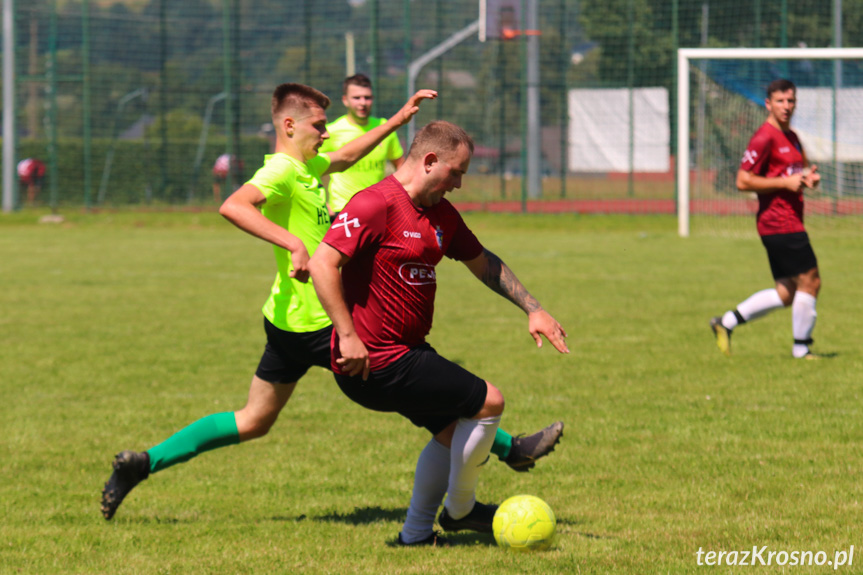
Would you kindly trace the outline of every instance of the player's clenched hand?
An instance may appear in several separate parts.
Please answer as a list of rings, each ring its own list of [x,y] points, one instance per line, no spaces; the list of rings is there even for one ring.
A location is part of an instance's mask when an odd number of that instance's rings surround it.
[[[814,164],[810,166],[803,169],[802,174],[802,181],[803,185],[809,188],[813,188],[817,187],[820,181],[821,177],[820,173],[817,172],[817,166]]]
[[[368,380],[369,370],[369,355],[365,346],[355,333],[351,336],[339,338],[339,348],[342,357],[338,358],[336,362],[348,376],[355,376],[361,374],[363,381]]]
[[[400,125],[404,125],[408,123],[414,115],[418,112],[420,102],[426,99],[435,99],[438,95],[436,91],[427,89],[423,89],[416,92],[396,115],[395,118],[399,121]]]
[[[561,353],[570,353],[565,341],[567,334],[560,324],[543,309],[529,313],[529,330],[538,347],[542,348],[542,336],[545,336],[552,345]]]
[[[308,263],[310,258],[308,252],[304,246],[302,246],[292,251],[291,252],[292,269],[289,273],[289,277],[290,277],[304,283],[308,281],[310,273],[308,267]]]
[[[789,191],[802,193],[805,184],[802,173],[796,173],[790,175],[786,177],[782,180],[785,185],[785,188]]]

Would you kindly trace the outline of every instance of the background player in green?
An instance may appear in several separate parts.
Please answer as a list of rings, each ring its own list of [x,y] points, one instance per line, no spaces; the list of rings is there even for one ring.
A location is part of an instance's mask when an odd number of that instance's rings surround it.
[[[386,164],[388,160],[396,170],[404,161],[404,153],[396,133],[392,133],[384,139],[382,143],[349,169],[329,176],[328,203],[331,213],[336,216],[355,193],[380,181],[386,176]],[[326,126],[330,137],[321,148],[320,152],[328,152],[337,149],[383,123],[384,119],[371,116],[373,97],[372,85],[370,79],[361,73],[345,78],[343,85],[342,102],[348,112]]]
[[[413,116],[422,100],[436,97],[436,92],[427,90],[418,91],[399,112],[383,124],[335,151],[325,154],[317,153],[327,136],[325,111],[330,100],[316,89],[300,84],[282,84],[273,92],[271,112],[277,138],[275,150],[250,180],[228,198],[220,208],[220,213],[242,230],[273,244],[278,270],[269,297],[263,307],[267,344],[250,386],[247,404],[240,411],[211,414],[196,421],[145,452],[123,451],[114,458],[112,474],[102,492],[101,511],[105,519],[111,519],[128,493],[150,474],[188,460],[207,451],[261,437],[267,434],[302,376],[313,365],[330,368],[331,322],[319,302],[309,279],[308,262],[330,225],[325,195],[319,179],[324,174],[346,169]],[[562,434],[563,425],[559,422],[531,436],[500,442],[498,449],[509,451],[508,464],[516,470],[526,470],[534,465],[534,460],[550,452]]]

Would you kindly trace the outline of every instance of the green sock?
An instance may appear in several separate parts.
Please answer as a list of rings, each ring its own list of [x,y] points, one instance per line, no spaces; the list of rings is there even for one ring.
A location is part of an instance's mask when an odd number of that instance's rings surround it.
[[[147,451],[150,458],[150,472],[154,473],[178,463],[184,462],[204,452],[225,446],[237,444],[240,440],[233,411],[209,415],[182,429],[163,442],[153,447]]]
[[[491,450],[492,453],[498,456],[500,460],[505,460],[509,454],[512,446],[512,441],[513,437],[508,433],[502,429],[498,427]]]

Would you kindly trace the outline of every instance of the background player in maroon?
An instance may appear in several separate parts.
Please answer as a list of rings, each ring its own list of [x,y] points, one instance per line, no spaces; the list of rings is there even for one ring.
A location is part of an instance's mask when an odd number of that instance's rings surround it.
[[[46,170],[45,164],[40,160],[36,158],[26,158],[18,163],[17,170],[21,186],[26,189],[27,204],[31,206],[35,204],[37,198],[40,193]]]
[[[732,331],[736,326],[761,317],[778,308],[792,306],[793,357],[812,359],[819,357],[810,352],[811,336],[816,320],[816,301],[821,284],[816,258],[803,223],[803,189],[817,186],[820,180],[816,166],[810,164],[797,136],[789,126],[796,104],[796,86],[788,80],[774,80],[768,87],[765,104],[769,117],[751,138],[737,174],[738,190],[755,192],[758,197],[757,230],[766,249],[776,287],[757,292],[721,317],[714,317],[710,322],[719,348],[726,356],[731,354],[730,340]]]
[[[466,529],[489,533],[496,506],[477,503],[475,493],[481,466],[488,457],[504,406],[504,397],[496,387],[437,354],[424,340],[432,324],[436,286],[436,264],[445,256],[463,262],[477,278],[521,308],[528,316],[530,332],[540,347],[544,335],[560,353],[568,353],[563,328],[542,307],[500,259],[482,246],[444,195],[461,186],[461,178],[468,170],[474,143],[460,127],[439,120],[424,127],[415,138],[404,164],[393,175],[355,195],[341,212],[308,264],[319,299],[333,321],[332,364],[340,388],[354,401],[372,410],[397,412],[433,434],[418,460],[411,503],[398,542],[404,545],[439,545],[443,539],[433,531],[435,515],[445,493],[448,498],[437,522],[447,531]]]
[[[238,160],[229,154],[221,154],[215,161],[212,171],[213,181],[213,193],[214,201],[221,204],[222,198],[222,186],[227,183],[230,172],[233,168],[233,162]],[[242,160],[239,160],[237,166],[237,176],[240,177],[244,167]],[[232,189],[227,195],[234,191]]]

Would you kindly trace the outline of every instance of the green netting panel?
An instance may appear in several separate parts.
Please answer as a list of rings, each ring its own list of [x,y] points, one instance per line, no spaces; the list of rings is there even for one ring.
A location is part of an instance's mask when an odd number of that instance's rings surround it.
[[[17,157],[41,157],[49,167],[38,203],[62,206],[148,204],[213,204],[211,165],[220,154],[231,153],[243,160],[229,182],[235,187],[249,177],[271,145],[269,99],[275,85],[288,81],[309,83],[332,97],[331,118],[341,114],[340,83],[348,72],[363,72],[374,80],[377,115],[392,115],[407,98],[407,65],[479,18],[479,0],[318,0],[314,2],[278,0],[129,0],[123,1],[37,0],[15,3]],[[664,144],[668,172],[642,172],[633,165],[592,171],[574,170],[572,150],[588,136],[571,118],[572,90],[664,88],[668,104],[659,113],[674,134],[674,48],[698,46],[827,46],[834,42],[832,3],[813,0],[754,1],[630,0],[544,0],[537,5],[539,52],[539,74],[542,192],[540,201],[555,209],[582,211],[674,211],[673,138]],[[460,199],[482,205],[519,205],[524,190],[525,36],[516,34],[512,40],[480,42],[475,34],[421,70],[416,86],[439,89],[441,98],[420,110],[418,125],[441,117],[464,126],[477,141],[477,153]],[[859,45],[863,31],[863,3],[845,0],[841,16],[844,45]],[[597,128],[630,141],[639,107],[626,105],[619,122]],[[640,154],[637,136],[628,157]]]

